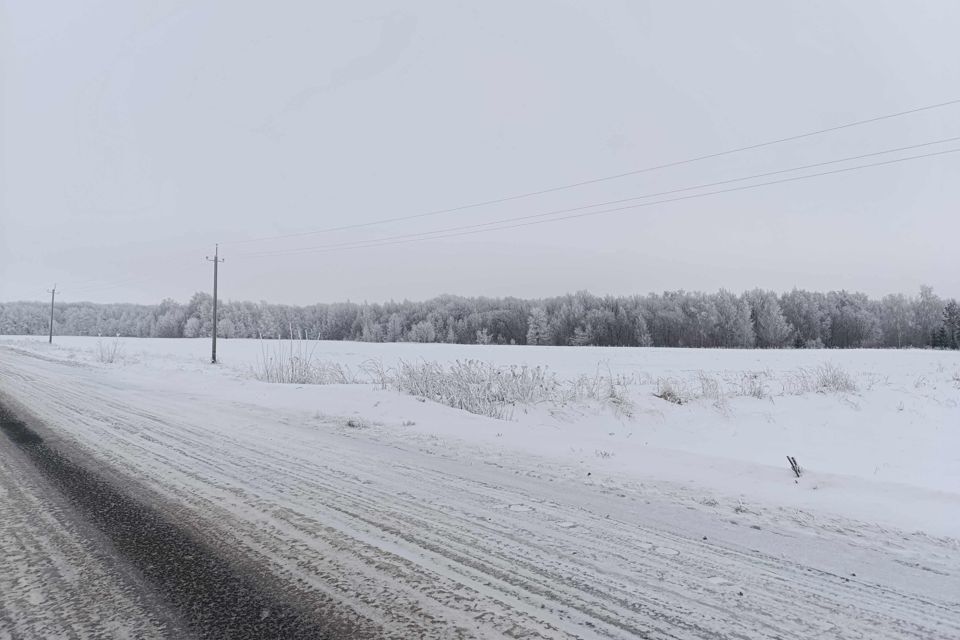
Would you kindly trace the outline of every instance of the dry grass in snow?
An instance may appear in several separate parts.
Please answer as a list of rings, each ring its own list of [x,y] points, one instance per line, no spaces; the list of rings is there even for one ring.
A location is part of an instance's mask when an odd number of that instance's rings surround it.
[[[856,394],[860,386],[847,371],[830,363],[776,373],[767,370],[712,374],[698,371],[694,376],[653,378],[640,372],[616,375],[599,365],[592,375],[582,374],[571,379],[561,379],[546,366],[496,365],[476,359],[467,359],[446,363],[425,360],[410,362],[400,359],[395,367],[387,367],[379,360],[364,361],[356,372],[345,364],[316,358],[318,342],[303,339],[261,341],[261,354],[252,370],[254,378],[265,382],[295,384],[374,384],[476,414],[504,420],[512,419],[517,408],[538,405],[561,407],[574,403],[594,402],[611,409],[617,414],[629,417],[634,412],[631,394],[652,385],[654,396],[678,405],[705,400],[721,411],[727,411],[729,398],[765,399],[776,396],[792,396],[810,393]]]
[[[385,367],[381,361],[370,360],[362,364],[358,373],[348,366],[315,358],[316,345],[304,340],[278,341],[262,344],[262,353],[251,373],[257,380],[274,383],[301,384],[373,384],[488,417],[510,420],[516,407],[543,404],[559,406],[574,402],[595,401],[608,404],[618,412],[629,415],[631,406],[625,387],[636,379],[598,372],[593,376],[582,375],[572,380],[561,380],[546,367],[511,366],[501,367],[477,360],[458,360],[449,364],[425,361],[415,362],[400,361],[396,367]]]

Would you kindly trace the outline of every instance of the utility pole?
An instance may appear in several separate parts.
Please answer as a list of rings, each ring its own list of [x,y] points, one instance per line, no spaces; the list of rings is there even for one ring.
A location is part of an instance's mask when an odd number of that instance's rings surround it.
[[[217,364],[216,343],[217,345],[217,304],[218,298],[217,294],[218,278],[218,264],[225,260],[218,258],[218,243],[215,247],[215,254],[213,258],[207,256],[206,259],[213,262],[214,267],[213,276],[214,274],[213,287],[213,318],[212,341],[212,349],[211,364]]]
[[[51,294],[50,316],[49,333],[49,343],[52,344],[54,321],[54,303],[56,292],[56,283],[52,289],[47,291]]]

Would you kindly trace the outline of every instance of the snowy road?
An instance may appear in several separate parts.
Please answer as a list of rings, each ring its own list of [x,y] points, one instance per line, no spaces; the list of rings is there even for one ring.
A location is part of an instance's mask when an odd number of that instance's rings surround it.
[[[93,481],[57,483],[9,428],[0,439],[0,590],[0,637],[181,637],[177,624],[206,637],[233,637],[204,606],[218,607],[210,593],[248,593],[251,622],[280,618],[296,624],[301,636],[427,638],[960,638],[960,560],[954,542],[851,523],[776,524],[748,512],[724,515],[657,488],[570,475],[561,465],[517,454],[480,455],[427,438],[403,436],[364,422],[276,409],[293,388],[275,388],[267,402],[259,386],[225,385],[193,372],[188,382],[56,361],[28,351],[0,348],[0,400],[33,417],[48,446],[68,452],[69,462],[94,469]],[[196,564],[176,562],[166,571],[144,560],[143,528],[149,540],[175,541]],[[119,523],[96,508],[102,501],[118,507]],[[191,583],[191,565],[206,585],[177,593]],[[84,497],[91,486],[107,498],[92,505]],[[124,521],[126,508],[142,513]]]
[[[284,600],[280,589],[249,572],[240,560],[210,548],[176,522],[106,480],[88,466],[77,465],[70,458],[82,457],[54,437],[48,441],[5,409],[0,406],[0,428],[19,451],[7,448],[2,452],[13,468],[23,453],[36,468],[19,467],[17,476],[2,478],[16,497],[8,506],[9,548],[5,550],[11,562],[4,591],[22,602],[11,608],[9,627],[30,629],[26,636],[61,637],[72,631],[81,637],[199,637],[260,638],[371,637],[351,624],[344,626],[336,618],[316,616]],[[33,496],[18,495],[17,490],[38,470],[55,496],[67,498],[73,525],[94,525],[88,528],[89,543],[65,560],[60,557],[63,540],[78,545],[60,530],[51,536],[49,517],[43,527],[29,526],[44,516],[58,513],[34,485]],[[99,570],[102,576],[90,581],[86,573]],[[60,577],[52,581],[44,575],[52,572]],[[122,569],[111,573],[109,565]]]
[[[52,493],[27,458],[19,454],[6,437],[9,424],[4,415],[0,420],[5,432],[0,450],[0,622],[0,638],[80,637],[161,638],[173,630],[161,604],[150,602],[148,594],[105,550],[97,533],[79,524],[72,516],[69,505]]]

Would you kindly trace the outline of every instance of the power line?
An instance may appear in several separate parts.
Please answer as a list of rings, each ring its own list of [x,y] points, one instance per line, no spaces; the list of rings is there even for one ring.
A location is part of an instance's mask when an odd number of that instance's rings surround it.
[[[413,237],[471,228],[477,228],[522,220],[546,217],[628,202],[707,188],[824,166],[930,146],[960,140],[960,135],[922,143],[852,156],[768,172],[675,189],[639,195],[627,198],[584,205],[523,216],[517,216],[471,225],[460,225],[437,230],[413,233],[394,237]],[[240,256],[273,255],[306,251],[312,248],[303,249],[273,250],[244,254]],[[378,241],[376,238],[371,240],[323,245],[323,247],[337,247]]]
[[[361,228],[458,212],[475,208],[508,202],[556,192],[693,163],[807,138],[872,123],[954,105],[960,104],[960,98],[948,101],[855,121],[839,125],[712,153],[676,161],[669,162],[611,175],[604,176],[537,190],[467,204],[408,215],[392,217],[371,221],[279,235],[250,238],[221,243],[231,245],[285,239]]]
[[[776,184],[926,157],[956,152],[955,150],[906,158],[759,184],[599,211],[540,220],[536,219],[605,206],[727,184],[910,149],[957,140],[959,138],[947,138],[941,140],[770,172],[622,199],[469,225],[457,226],[419,233],[390,236],[374,240],[350,242],[298,249],[261,252],[241,255],[252,257],[294,254],[338,249],[361,248],[439,238],[451,237],[545,223],[618,211]],[[223,244],[238,244],[305,236],[323,233],[353,229],[450,213],[517,200],[687,164],[810,137],[862,125],[953,105],[960,104],[960,99],[948,101],[883,115],[777,139],[621,173],[459,206],[416,214],[296,233],[233,241]],[[74,289],[78,293],[97,292],[152,280],[156,277],[107,281]],[[496,226],[526,220],[537,221]],[[91,280],[78,283],[84,285]]]
[[[816,173],[730,188],[601,210],[578,213],[541,220],[535,220],[486,228],[476,228],[498,223],[485,223],[455,227],[416,234],[407,234],[366,241],[325,245],[294,250],[242,254],[242,257],[265,257],[322,252],[341,249],[360,249],[427,240],[462,236],[486,232],[518,228],[566,220],[620,212],[638,208],[746,190],[864,169],[960,152],[960,147],[943,151],[934,152]],[[514,221],[535,218],[550,214],[534,214],[534,215],[508,219]]]
[[[286,255],[311,252],[327,249],[373,246],[381,242],[398,239],[422,237],[426,239],[433,235],[470,229],[476,229],[520,221],[548,217],[627,202],[706,188],[839,163],[953,141],[960,140],[959,136],[909,146],[843,158],[753,175],[665,191],[640,195],[628,198],[597,203],[533,214],[513,217],[468,225],[461,225],[428,231],[391,236],[384,238],[331,244],[295,249],[269,251],[241,254],[240,257],[252,257]],[[617,208],[608,211],[618,211],[637,207],[735,191],[854,170],[878,166],[953,152],[951,151],[913,156],[837,170],[735,188],[658,201],[656,202]],[[541,221],[563,220],[579,216],[565,216]]]

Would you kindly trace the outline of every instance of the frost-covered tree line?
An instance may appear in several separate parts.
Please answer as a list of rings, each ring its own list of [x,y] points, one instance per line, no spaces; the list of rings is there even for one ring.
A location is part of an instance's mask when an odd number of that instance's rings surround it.
[[[737,294],[724,290],[713,293],[674,291],[642,296],[596,296],[586,292],[540,299],[441,296],[424,302],[340,303],[297,306],[248,302],[221,302],[218,334],[225,338],[285,338],[301,336],[313,339],[389,342],[393,341],[504,344],[757,348],[960,347],[960,308],[955,300],[943,300],[925,285],[915,297],[895,293],[876,300],[850,291],[813,292],[796,289],[784,294],[758,289]],[[186,305],[167,299],[157,305],[58,303],[55,310],[55,331],[60,334],[154,337],[208,337],[212,329],[212,298],[206,293],[196,293]],[[0,334],[44,334],[47,330],[49,307],[39,302],[0,303]]]

